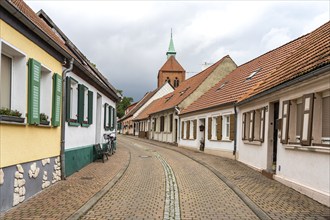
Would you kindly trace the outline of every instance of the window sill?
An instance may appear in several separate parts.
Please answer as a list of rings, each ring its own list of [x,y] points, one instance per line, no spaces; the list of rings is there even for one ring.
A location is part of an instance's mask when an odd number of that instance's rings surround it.
[[[11,125],[25,126],[28,124],[24,123],[14,122],[4,121],[0,121],[0,124]]]
[[[245,144],[252,145],[260,146],[263,144],[259,141],[253,141],[243,140],[244,145]]]
[[[284,145],[285,149],[292,150],[297,150],[301,151],[310,152],[325,153],[330,154],[330,149],[329,147],[313,146],[309,146],[293,145]]]
[[[89,127],[91,125],[83,123],[80,125],[83,127]]]
[[[81,125],[77,122],[68,122],[68,125],[71,126],[75,127],[79,127]]]
[[[46,125],[40,124],[36,126],[40,127],[51,128],[53,126],[49,125]]]
[[[232,140],[226,139],[219,140],[215,139],[216,140],[211,139],[211,140],[208,141],[215,142],[232,142]]]

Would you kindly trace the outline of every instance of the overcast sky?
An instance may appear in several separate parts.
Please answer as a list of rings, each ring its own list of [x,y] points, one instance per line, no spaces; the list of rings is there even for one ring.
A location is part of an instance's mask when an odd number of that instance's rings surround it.
[[[133,97],[136,102],[148,91],[154,90],[157,86],[157,73],[166,60],[166,54],[169,44],[171,27],[173,30],[173,37],[175,49],[177,53],[176,57],[187,73],[187,78],[201,71],[202,63],[213,63],[229,54],[235,62],[240,65],[272,49],[312,31],[329,20],[329,1],[269,1],[265,2],[257,1],[253,2],[245,1],[50,1],[27,1],[28,5],[36,12],[43,9],[57,25],[86,56],[91,62],[95,63],[102,74],[106,76],[113,86],[124,91],[124,95]]]

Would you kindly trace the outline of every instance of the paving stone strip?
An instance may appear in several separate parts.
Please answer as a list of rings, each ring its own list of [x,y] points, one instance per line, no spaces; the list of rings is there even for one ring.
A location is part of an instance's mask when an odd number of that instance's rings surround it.
[[[159,159],[164,169],[166,180],[165,208],[164,213],[164,218],[165,220],[172,219],[180,220],[180,209],[179,202],[178,187],[177,185],[175,176],[173,171],[169,164],[166,161],[159,153],[155,152],[155,156]]]

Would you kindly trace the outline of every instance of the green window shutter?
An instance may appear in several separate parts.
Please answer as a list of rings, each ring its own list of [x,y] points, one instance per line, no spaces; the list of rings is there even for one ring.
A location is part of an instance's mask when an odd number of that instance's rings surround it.
[[[78,123],[82,123],[84,119],[84,94],[85,86],[81,85],[83,84],[78,84],[78,112],[77,110],[78,114]]]
[[[107,118],[107,114],[106,116],[107,113],[108,105],[106,102],[104,105],[104,129],[107,130],[108,129],[107,126],[107,119],[106,121]]]
[[[92,124],[93,122],[93,93],[92,91],[88,91],[88,124]]]
[[[71,77],[67,76],[66,79],[66,121],[69,121],[70,120],[71,112],[71,105],[70,107],[71,103]]]
[[[108,121],[109,119],[108,124],[108,129],[112,129],[112,116],[111,118],[112,114],[112,106],[109,105],[108,108],[109,109],[108,112]]]
[[[116,123],[116,109],[114,108],[112,108],[112,129],[115,129],[117,121]]]
[[[39,124],[40,122],[40,86],[41,68],[41,64],[37,61],[33,59],[29,59],[28,66],[28,123],[31,124]]]
[[[62,82],[61,77],[59,74],[55,73],[53,76],[53,90],[52,109],[52,120],[51,118],[52,126],[54,126],[55,127],[60,125],[60,119],[61,105],[62,87]]]

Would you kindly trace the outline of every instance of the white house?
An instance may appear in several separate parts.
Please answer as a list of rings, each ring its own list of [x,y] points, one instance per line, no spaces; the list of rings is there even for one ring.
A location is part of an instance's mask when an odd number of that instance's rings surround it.
[[[303,38],[298,39],[266,53],[245,63],[233,70],[233,71],[217,82],[218,83],[190,105],[180,112],[180,118],[182,126],[181,134],[181,138],[179,142],[179,146],[188,147],[203,150],[207,153],[218,155],[234,159],[238,156],[236,138],[237,128],[236,124],[237,110],[235,106],[236,102],[244,97],[270,73],[276,69],[280,63],[290,55],[289,51],[294,51],[301,42]],[[196,123],[197,131],[195,136],[192,130]],[[257,134],[263,130],[256,131]]]
[[[329,48],[330,36],[330,21],[304,37],[295,51],[273,71],[249,94],[237,103],[238,119],[238,133],[237,138],[239,153],[239,161],[265,173],[269,173],[277,180],[291,187],[328,206],[330,205],[330,105],[330,52]]]

